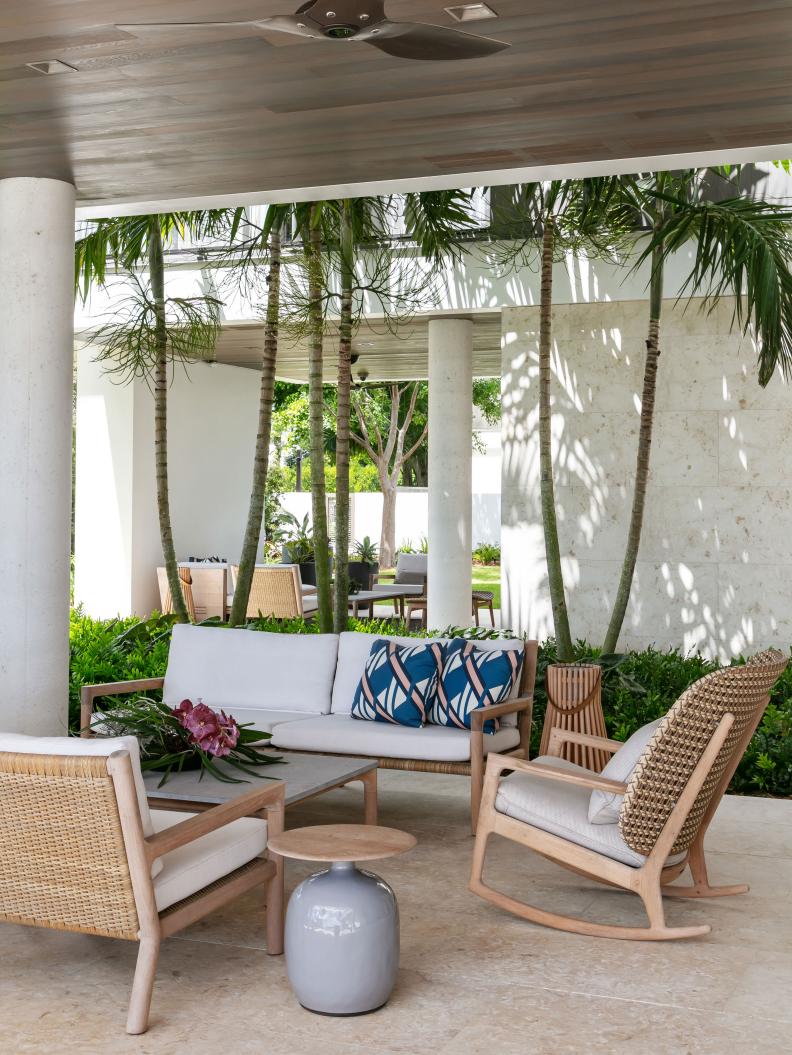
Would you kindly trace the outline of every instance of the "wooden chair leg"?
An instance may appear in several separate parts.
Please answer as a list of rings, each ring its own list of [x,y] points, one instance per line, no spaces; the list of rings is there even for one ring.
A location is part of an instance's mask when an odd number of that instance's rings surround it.
[[[128,1034],[136,1035],[144,1033],[148,1027],[150,1007],[160,948],[160,937],[143,937],[140,941],[135,973],[129,1006],[126,1030]]]
[[[474,601],[473,606],[473,612],[475,624],[476,627],[479,627],[479,608],[478,604]]]
[[[491,620],[491,624],[493,629],[495,628],[495,624],[494,609],[493,601],[489,601],[488,606]]]
[[[733,896],[747,893],[750,889],[748,884],[742,884],[715,886],[710,885],[703,845],[703,834],[701,832],[690,848],[688,862],[693,882],[692,886],[682,886],[666,885],[662,887],[662,893],[666,896],[689,898],[707,898]]]

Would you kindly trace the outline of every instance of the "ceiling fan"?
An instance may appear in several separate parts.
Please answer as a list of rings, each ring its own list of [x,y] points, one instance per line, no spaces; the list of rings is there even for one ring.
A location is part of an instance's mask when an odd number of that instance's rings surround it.
[[[189,29],[245,26],[310,38],[367,43],[392,56],[409,59],[428,60],[453,60],[488,56],[509,47],[507,43],[449,28],[420,23],[392,21],[385,16],[385,0],[308,0],[293,14],[243,21],[121,24],[116,27],[122,30],[153,29],[172,30],[181,27]]]

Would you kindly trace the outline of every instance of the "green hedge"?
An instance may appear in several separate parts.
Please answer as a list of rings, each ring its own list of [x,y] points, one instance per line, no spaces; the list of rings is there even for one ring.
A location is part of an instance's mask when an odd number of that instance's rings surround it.
[[[647,650],[616,656],[602,656],[582,641],[576,647],[576,660],[595,659],[603,664],[603,706],[609,735],[622,741],[640,726],[664,714],[687,686],[719,665],[698,655],[684,656],[674,651]],[[166,668],[172,618],[156,615],[144,622],[134,619],[94,620],[75,609],[71,617],[70,724],[75,730],[79,723],[79,693],[83,684],[162,676]],[[731,789],[740,793],[792,796],[792,666],[777,683],[762,723],[736,773]],[[537,677],[532,750],[536,752],[546,703],[544,670],[556,659],[554,642],[548,641],[541,645]],[[282,633],[318,633],[315,621],[259,619],[249,624],[250,629]],[[386,621],[350,620],[349,629],[375,634],[426,635]],[[480,637],[499,636],[483,629],[475,634]],[[472,632],[453,630],[455,636]]]

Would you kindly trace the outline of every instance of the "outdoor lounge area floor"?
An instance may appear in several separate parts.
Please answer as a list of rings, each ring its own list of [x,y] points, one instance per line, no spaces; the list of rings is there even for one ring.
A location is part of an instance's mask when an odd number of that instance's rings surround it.
[[[706,902],[669,901],[670,920],[681,923],[712,922],[713,932],[703,939],[672,943],[635,943],[579,937],[536,927],[497,910],[466,891],[472,841],[468,833],[466,781],[458,777],[385,772],[380,774],[381,823],[411,830],[419,839],[418,848],[404,857],[378,862],[373,867],[396,888],[402,916],[402,959],[398,985],[388,1006],[373,1015],[350,1018],[319,1017],[300,1008],[289,989],[284,958],[264,954],[263,910],[250,895],[163,945],[149,1032],[140,1038],[125,1035],[124,1022],[136,951],[133,943],[6,925],[0,926],[0,1051],[2,1055],[124,1053],[152,1055],[211,1052],[221,1055],[376,1055],[393,1052],[468,1055],[583,1055],[636,1053],[716,1055],[789,1052],[792,1019],[792,801],[727,797],[714,823],[708,845],[714,882],[750,881],[749,895]],[[589,914],[615,922],[644,923],[638,899],[579,880],[517,846],[493,839],[489,877],[499,886],[563,912]],[[361,795],[347,788],[289,812],[288,825],[361,820]],[[289,862],[288,889],[314,868]]]

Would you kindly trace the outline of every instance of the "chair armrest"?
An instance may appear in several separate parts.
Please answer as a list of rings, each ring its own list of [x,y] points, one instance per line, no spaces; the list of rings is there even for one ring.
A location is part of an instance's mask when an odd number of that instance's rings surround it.
[[[147,689],[162,689],[164,682],[164,677],[157,678],[141,679],[111,683],[102,683],[82,686],[81,693],[80,736],[85,737],[90,735],[89,727],[95,699],[105,696],[119,695]]]
[[[597,790],[622,795],[626,792],[627,784],[605,778],[593,773],[585,776],[557,767],[526,761],[506,755],[490,754],[487,761],[487,775],[501,772],[506,769],[525,773],[545,779],[549,779]]]
[[[593,747],[612,754],[624,746],[623,742],[593,735],[555,727],[551,730],[548,747],[548,754],[553,756],[560,757],[560,750],[564,743],[570,743]]]
[[[483,729],[484,723],[488,720],[512,713],[518,713],[533,709],[533,696],[526,696],[506,701],[502,703],[488,707],[477,708],[471,712],[471,731],[477,731]]]
[[[201,812],[163,831],[145,839],[147,858],[152,861],[211,832],[240,818],[250,816],[263,809],[283,813],[285,800],[285,783],[281,781],[269,782],[269,787],[254,788],[232,800]]]

